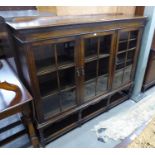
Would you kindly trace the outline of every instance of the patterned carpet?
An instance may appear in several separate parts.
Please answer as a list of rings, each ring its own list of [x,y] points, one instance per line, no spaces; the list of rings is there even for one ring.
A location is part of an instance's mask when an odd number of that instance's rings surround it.
[[[106,120],[101,121],[101,122],[94,126],[93,132],[94,131],[95,131],[97,136],[97,139],[105,143],[108,143],[108,141],[112,140],[116,141],[125,139],[127,137],[131,134],[137,129],[139,128],[146,122],[155,116],[155,90],[154,92],[149,95],[148,95],[141,100],[137,103],[136,104],[133,100],[133,106],[117,114],[112,116]]]

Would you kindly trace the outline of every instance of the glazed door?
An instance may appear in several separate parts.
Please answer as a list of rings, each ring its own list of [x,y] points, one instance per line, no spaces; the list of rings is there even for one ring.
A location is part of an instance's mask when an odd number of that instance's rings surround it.
[[[52,41],[43,42],[42,41],[40,45],[33,46],[33,52],[35,63],[37,74],[37,79],[39,87],[40,93],[41,103],[40,103],[42,108],[41,110],[43,114],[44,119],[48,119],[51,117],[55,116],[72,108],[76,106],[77,106],[77,90],[78,82],[76,76],[75,71],[77,67],[77,57],[76,52],[75,52],[77,47],[76,44],[76,39],[74,38],[64,38],[66,39],[50,40]]]
[[[82,50],[83,56],[82,54],[83,60],[82,68],[83,72],[83,83],[82,92],[81,96],[83,96],[83,98],[82,102],[86,102],[93,99],[94,98],[105,93],[110,90],[111,76],[111,69],[112,59],[113,45],[114,41],[114,37],[115,31],[111,31],[109,32],[95,33],[82,36]]]
[[[132,74],[136,64],[135,65],[139,48],[138,46],[140,41],[141,29],[138,29],[134,28],[132,29],[125,29],[118,31],[117,44],[116,51],[115,68],[113,80],[113,89],[119,88],[120,87],[126,84],[130,83],[133,77],[133,74]]]

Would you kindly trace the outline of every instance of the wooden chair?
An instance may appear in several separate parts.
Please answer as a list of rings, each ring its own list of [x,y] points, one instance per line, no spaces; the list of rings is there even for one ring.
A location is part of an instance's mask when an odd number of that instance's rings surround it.
[[[29,136],[31,140],[33,147],[39,147],[39,144],[38,139],[36,136],[35,132],[31,119],[31,110],[30,108],[32,105],[33,104],[31,95],[30,94],[11,69],[5,60],[0,60],[2,64],[2,66],[0,69],[0,120],[1,120],[10,116],[18,113],[22,113],[22,119],[24,123],[24,124],[28,130]]]

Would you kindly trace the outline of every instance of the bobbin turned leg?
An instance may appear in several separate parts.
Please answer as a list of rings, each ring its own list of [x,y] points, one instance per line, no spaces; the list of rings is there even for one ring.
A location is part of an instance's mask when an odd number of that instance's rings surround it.
[[[28,105],[26,105],[25,107],[24,105],[23,114],[23,120],[28,130],[30,139],[32,144],[34,148],[36,148],[40,146],[39,143],[38,137],[36,135],[34,127],[32,123],[31,116],[30,118],[31,114],[30,116],[31,113]]]

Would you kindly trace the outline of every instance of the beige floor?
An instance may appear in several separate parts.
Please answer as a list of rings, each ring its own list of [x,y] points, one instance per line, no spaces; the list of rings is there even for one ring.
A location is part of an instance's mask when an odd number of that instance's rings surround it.
[[[132,143],[127,146],[130,148],[154,148],[155,146],[155,117],[146,127],[143,131]]]

